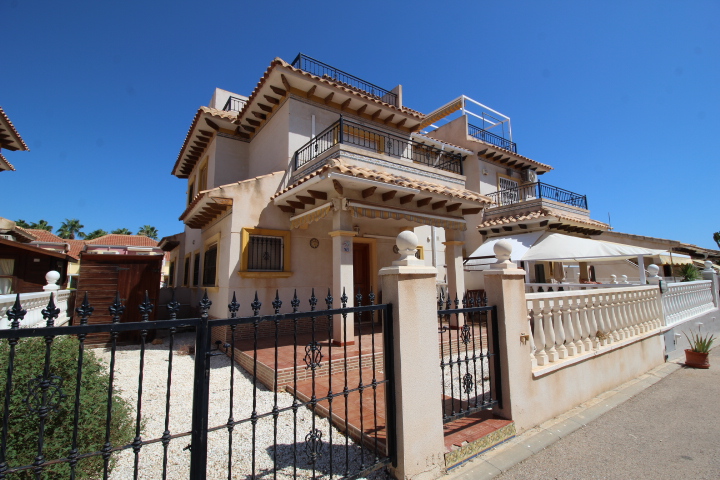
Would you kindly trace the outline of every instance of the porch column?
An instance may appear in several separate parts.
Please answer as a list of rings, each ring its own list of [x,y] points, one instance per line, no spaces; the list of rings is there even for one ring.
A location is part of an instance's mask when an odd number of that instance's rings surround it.
[[[644,256],[639,254],[638,258],[639,276],[641,286],[646,284],[646,277],[644,263]]]
[[[344,291],[348,298],[347,306],[354,306],[355,299],[354,294],[353,251],[352,238],[357,234],[352,229],[350,213],[344,210],[334,211],[333,218],[333,230],[328,233],[332,239],[333,262],[332,271],[332,292],[334,299],[334,308],[340,307],[340,299]],[[346,338],[348,345],[354,344],[354,331],[351,317],[347,319],[348,328],[347,339],[345,335],[345,324],[342,315],[333,315],[333,344],[338,345],[343,345]]]
[[[398,236],[397,245],[403,258],[384,268],[379,272],[384,302],[392,305],[393,384],[395,395],[395,424],[397,456],[397,466],[392,473],[395,479],[408,479],[429,480],[440,476],[444,467],[444,444],[442,414],[439,355],[437,309],[435,299],[437,270],[414,257],[418,239],[412,231],[405,231]]]
[[[465,293],[462,246],[464,245],[464,232],[455,230],[445,229],[446,241],[442,243],[445,247],[445,261],[447,269],[448,295],[451,302],[455,300],[455,294],[461,302]],[[464,314],[451,317],[450,324],[451,328],[458,328],[464,325]]]

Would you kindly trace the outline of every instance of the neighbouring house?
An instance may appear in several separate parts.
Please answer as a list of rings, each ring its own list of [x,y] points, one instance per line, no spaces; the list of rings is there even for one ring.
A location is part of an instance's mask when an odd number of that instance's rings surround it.
[[[7,170],[11,172],[15,170],[14,166],[3,156],[2,151],[4,149],[12,151],[28,151],[29,149],[2,108],[0,106],[0,172]]]
[[[65,285],[67,276],[68,265],[77,261],[68,254],[67,247],[59,245],[47,249],[35,243],[36,238],[30,231],[19,227],[11,220],[0,218],[0,294],[41,292],[46,284],[45,276],[49,271],[54,270],[60,273],[58,285]]]

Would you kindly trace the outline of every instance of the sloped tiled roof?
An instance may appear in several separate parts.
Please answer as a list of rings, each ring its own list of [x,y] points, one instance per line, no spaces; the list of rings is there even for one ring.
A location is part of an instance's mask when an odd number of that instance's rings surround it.
[[[609,225],[589,218],[571,214],[567,212],[563,212],[550,208],[542,208],[536,210],[509,215],[505,215],[487,219],[480,224],[477,228],[485,228],[504,225],[552,216],[562,220],[566,220],[597,227],[604,229],[608,229]]]
[[[159,244],[157,241],[143,235],[131,235],[109,234],[94,239],[85,241],[86,244],[93,245],[129,246],[151,247],[155,247]]]
[[[329,170],[334,170],[346,175],[378,181],[388,184],[411,188],[431,193],[435,193],[486,204],[490,204],[493,202],[489,198],[476,192],[464,189],[450,187],[422,180],[413,179],[389,173],[346,164],[341,159],[333,159],[321,168],[300,179],[290,186],[275,194],[272,198],[275,198],[311,179],[324,173]]]
[[[6,170],[15,171],[15,169],[13,165],[1,154],[0,155],[0,170]]]
[[[0,134],[5,134],[12,138],[4,142],[0,142],[0,147],[12,150],[21,150],[28,151],[29,149],[2,108],[0,106]],[[13,146],[1,145],[6,142],[14,144]]]
[[[50,231],[43,230],[39,229],[24,229],[33,235],[37,239],[35,240],[40,242],[57,243],[66,243],[69,241],[54,234]]]

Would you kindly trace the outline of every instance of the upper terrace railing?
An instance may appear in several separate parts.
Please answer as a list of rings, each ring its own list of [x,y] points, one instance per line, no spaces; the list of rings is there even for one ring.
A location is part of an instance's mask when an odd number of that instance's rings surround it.
[[[522,185],[517,187],[492,193],[487,195],[499,206],[509,205],[529,200],[538,199],[546,199],[562,203],[579,208],[588,209],[587,200],[586,196],[546,184],[539,182]]]
[[[389,104],[398,106],[398,97],[395,93],[377,86],[345,72],[303,54],[300,52],[292,63],[292,66],[322,78],[325,77],[341,82],[351,87],[362,91],[376,97]]]
[[[482,141],[511,151],[517,154],[517,147],[516,143],[504,138],[503,137],[471,124],[468,124],[468,134]]]
[[[460,154],[442,150],[433,146],[418,142],[411,139],[372,128],[342,118],[323,131],[294,153],[294,168],[296,172],[336,144],[347,144],[369,149],[377,153],[407,159],[417,163],[459,174],[463,174],[462,163],[464,157]]]
[[[247,103],[246,101],[236,97],[230,96],[227,101],[223,108],[224,111],[241,111]]]
[[[711,310],[715,307],[712,294],[712,280],[700,280],[700,281],[669,283],[667,291],[662,297],[663,308],[665,315],[665,325],[669,326],[681,323]]]

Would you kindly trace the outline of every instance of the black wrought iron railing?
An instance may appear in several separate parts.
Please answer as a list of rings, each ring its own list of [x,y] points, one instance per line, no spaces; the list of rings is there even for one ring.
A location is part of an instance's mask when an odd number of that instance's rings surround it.
[[[397,94],[354,76],[303,54],[300,52],[292,63],[293,67],[303,70],[319,77],[326,77],[343,83],[351,87],[362,91],[376,97],[381,100],[391,105],[398,106],[398,98]]]
[[[241,111],[247,103],[246,101],[236,97],[230,96],[227,101],[223,108],[224,111]]]
[[[503,137],[476,126],[469,124],[468,127],[468,133],[469,135],[482,141],[511,151],[517,154],[517,147],[515,143]]]
[[[545,199],[554,201],[578,208],[588,209],[587,199],[586,196],[546,184],[540,182],[536,182],[509,189],[502,190],[487,195],[499,206],[509,205],[530,200],[539,199]]]
[[[342,117],[295,152],[294,157],[294,165],[296,172],[337,144],[348,144],[371,150],[377,153],[406,159],[421,164],[463,175],[462,163],[465,158],[460,154],[442,150],[433,146],[421,143],[409,138],[379,130],[350,121]]]

